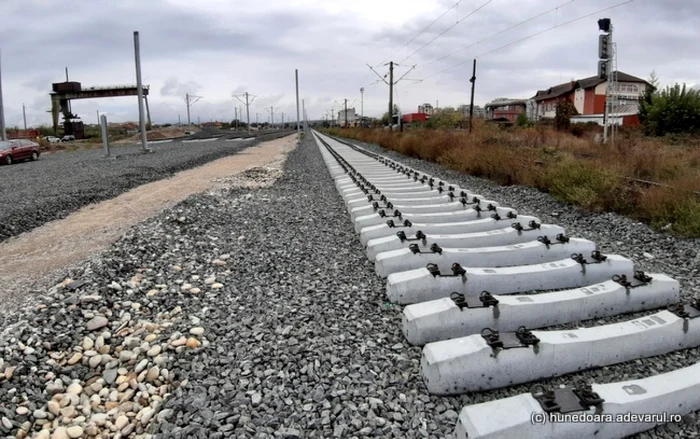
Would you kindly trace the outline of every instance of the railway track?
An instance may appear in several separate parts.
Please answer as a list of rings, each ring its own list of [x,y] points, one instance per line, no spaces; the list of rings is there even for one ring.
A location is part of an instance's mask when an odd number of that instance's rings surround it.
[[[457,438],[623,438],[667,422],[678,422],[681,416],[700,409],[700,363],[641,379],[599,384],[579,380],[567,386],[545,385],[542,380],[700,346],[700,301],[682,302],[679,283],[668,275],[638,271],[633,261],[621,256],[601,253],[593,242],[568,236],[563,228],[520,213],[468,190],[421,173],[350,143],[313,132],[314,137],[346,206],[369,259],[374,262],[377,275],[386,278],[388,300],[403,307],[402,329],[409,344],[423,347],[420,370],[428,392],[438,395],[456,395],[488,391],[536,382],[530,392],[462,407],[454,433]],[[626,314],[629,318],[615,323],[562,329],[583,321]]]

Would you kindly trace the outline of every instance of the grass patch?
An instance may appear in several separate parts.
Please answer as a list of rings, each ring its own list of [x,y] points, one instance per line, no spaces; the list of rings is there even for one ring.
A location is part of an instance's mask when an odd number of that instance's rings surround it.
[[[700,192],[700,140],[689,137],[681,139],[648,138],[637,131],[624,129],[618,137],[614,148],[595,143],[596,130],[579,130],[574,134],[539,126],[533,127],[504,129],[482,121],[476,121],[473,133],[450,130],[413,129],[402,132],[391,132],[380,129],[351,128],[323,130],[329,134],[376,144],[409,156],[439,163],[447,168],[471,175],[490,179],[502,185],[516,184],[536,187],[559,199],[589,211],[611,211],[624,214],[647,223],[658,229],[668,230],[681,236],[700,237],[700,197],[693,192]],[[631,184],[629,178],[655,182],[672,188],[641,184]]]

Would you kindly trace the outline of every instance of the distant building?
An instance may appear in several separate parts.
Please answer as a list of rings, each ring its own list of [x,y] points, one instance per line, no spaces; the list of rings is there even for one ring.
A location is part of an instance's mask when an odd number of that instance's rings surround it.
[[[533,98],[537,105],[535,120],[544,119],[553,119],[556,114],[556,104],[561,101],[568,101],[573,103],[579,115],[571,118],[571,122],[586,122],[593,121],[603,123],[606,101],[607,80],[593,76],[586,78],[571,81],[553,86],[545,90],[539,90]],[[621,118],[619,122],[628,125],[639,124],[638,118],[630,117],[638,113],[638,98],[643,95],[650,84],[643,79],[618,71],[613,73],[617,78],[615,90],[611,90],[610,94],[614,97],[614,107],[610,112]]]
[[[476,105],[474,105],[473,110],[473,117],[476,118],[484,118],[485,114],[484,108],[480,106]],[[462,113],[463,115],[468,117],[470,110],[470,106],[466,104],[462,105],[460,105],[457,109],[457,111]]]
[[[433,115],[434,110],[432,105],[429,103],[425,103],[423,104],[418,106],[418,113],[423,113],[429,115]]]
[[[485,112],[485,118],[497,121],[506,122],[515,122],[519,114],[523,113],[528,114],[528,108],[532,106],[528,99],[502,98],[498,98],[486,104],[484,108]]]
[[[429,117],[429,115],[425,113],[422,113],[418,112],[420,113],[415,113],[403,114],[402,117],[402,122],[405,124],[410,124],[414,122],[416,122],[425,123]]]
[[[360,119],[359,115],[357,115],[354,108],[349,108],[346,110],[339,110],[337,114],[337,121],[338,125],[342,127],[346,126],[355,126],[359,123]]]

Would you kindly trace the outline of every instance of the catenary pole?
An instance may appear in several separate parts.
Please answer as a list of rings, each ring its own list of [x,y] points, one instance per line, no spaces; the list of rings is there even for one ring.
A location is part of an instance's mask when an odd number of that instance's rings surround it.
[[[394,64],[392,60],[389,64],[390,65],[389,76],[390,76],[389,85],[390,90],[389,91],[389,130],[392,131],[393,129],[393,68]]]
[[[299,86],[298,73],[298,69],[295,69],[295,73],[296,93],[296,102],[297,124],[297,142],[301,142],[300,120],[299,96]]]
[[[1,64],[1,51],[0,53],[0,136],[2,141],[6,141],[7,137],[5,121],[4,106],[3,102],[2,85],[2,80],[1,73],[2,69]]]
[[[473,61],[473,71],[471,79],[470,77],[471,87],[470,109],[469,114],[469,132],[472,132],[473,124],[473,120],[474,98],[475,89],[476,73],[476,58]]]
[[[143,88],[141,72],[140,54],[139,33],[138,31],[134,31],[134,44],[135,62],[138,98],[139,118],[139,123],[141,134],[141,143],[143,151],[148,151],[145,123],[143,97]]]

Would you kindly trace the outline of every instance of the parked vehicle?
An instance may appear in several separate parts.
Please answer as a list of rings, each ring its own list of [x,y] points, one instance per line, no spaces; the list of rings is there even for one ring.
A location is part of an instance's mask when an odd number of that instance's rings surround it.
[[[53,136],[48,136],[44,138],[44,139],[50,143],[60,143],[61,141],[61,139],[57,137]]]
[[[72,135],[64,135],[61,139],[62,142],[73,141],[75,140],[75,137]]]
[[[0,164],[5,164],[9,165],[19,161],[28,160],[37,161],[40,155],[40,149],[38,144],[28,139],[16,139],[18,140],[0,141]]]

